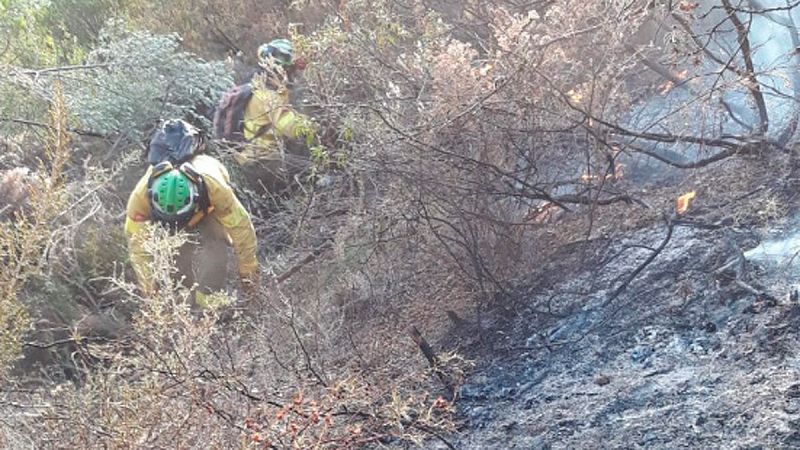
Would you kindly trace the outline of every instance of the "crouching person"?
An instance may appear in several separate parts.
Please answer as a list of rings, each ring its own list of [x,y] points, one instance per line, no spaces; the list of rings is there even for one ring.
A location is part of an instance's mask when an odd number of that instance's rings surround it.
[[[233,158],[250,187],[257,192],[276,192],[288,186],[293,176],[310,167],[310,147],[316,137],[317,125],[307,116],[297,111],[290,102],[291,93],[295,91],[294,79],[306,64],[295,57],[293,44],[288,39],[277,39],[258,47],[259,67],[248,83],[235,87],[223,95],[215,111],[214,119],[215,137],[220,142],[234,143]]]
[[[151,164],[130,195],[127,205],[125,231],[128,237],[130,258],[138,279],[140,288],[147,294],[154,292],[157,287],[152,272],[152,257],[145,249],[142,232],[146,223],[151,222],[165,226],[171,231],[184,230],[191,236],[180,249],[176,260],[178,274],[186,287],[198,286],[193,297],[199,307],[208,307],[209,295],[224,290],[227,271],[227,246],[232,244],[238,263],[238,270],[245,298],[251,300],[258,288],[259,275],[256,254],[256,236],[250,217],[231,189],[228,171],[220,161],[202,153],[204,143],[199,131],[184,121],[166,121],[152,137],[148,159]]]

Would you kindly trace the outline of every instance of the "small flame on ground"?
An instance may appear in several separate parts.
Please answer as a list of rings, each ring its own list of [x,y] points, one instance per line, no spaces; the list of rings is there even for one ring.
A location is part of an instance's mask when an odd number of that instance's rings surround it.
[[[675,87],[675,83],[671,80],[666,80],[657,86],[658,92],[660,96],[665,96]],[[689,73],[686,69],[679,72],[673,72],[672,74],[675,79],[683,81],[687,79]]]
[[[580,103],[583,98],[583,95],[578,91],[574,89],[571,89],[571,90],[567,92],[567,94],[572,102],[575,103]]]
[[[667,80],[660,84],[657,87],[659,95],[664,96],[665,96],[671,91],[674,86],[673,82],[669,80]]]
[[[691,201],[696,197],[696,191],[691,191],[678,197],[676,201],[676,211],[679,215],[683,214],[687,211],[690,206]]]
[[[580,179],[584,182],[599,181],[603,179],[607,181],[617,181],[622,179],[624,175],[624,171],[625,165],[620,163],[616,163],[614,169],[614,173],[610,173],[605,175],[605,176],[585,174],[581,175]]]
[[[555,204],[549,201],[531,209],[524,219],[527,221],[531,221],[537,224],[544,224],[555,221],[563,212],[563,210]]]

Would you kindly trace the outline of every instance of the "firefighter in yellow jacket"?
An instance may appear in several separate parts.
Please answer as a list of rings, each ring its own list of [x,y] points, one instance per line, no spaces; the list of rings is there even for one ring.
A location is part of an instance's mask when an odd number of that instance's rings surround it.
[[[252,95],[244,108],[243,135],[245,143],[234,155],[234,159],[242,168],[250,184],[262,185],[270,191],[288,181],[288,177],[308,166],[309,157],[308,145],[314,138],[316,126],[309,118],[292,107],[290,101],[290,91],[294,76],[305,64],[295,60],[292,42],[286,39],[277,39],[259,47],[259,63],[260,69],[251,79]]]
[[[150,144],[149,167],[130,195],[127,205],[125,231],[129,239],[130,258],[142,290],[148,294],[156,288],[151,269],[152,257],[145,250],[142,232],[146,223],[157,222],[170,228],[186,230],[193,235],[180,250],[177,260],[178,272],[188,287],[198,283],[195,299],[199,306],[207,305],[208,294],[224,290],[227,268],[227,245],[232,244],[238,263],[238,270],[246,296],[251,296],[258,285],[258,266],[256,256],[256,236],[250,217],[231,189],[228,171],[217,159],[205,154],[198,154],[203,144],[200,133],[184,121],[166,121],[155,134]]]

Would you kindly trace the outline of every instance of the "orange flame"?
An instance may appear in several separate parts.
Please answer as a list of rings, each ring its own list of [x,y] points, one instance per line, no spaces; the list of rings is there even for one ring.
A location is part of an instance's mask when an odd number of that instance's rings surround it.
[[[625,165],[620,163],[616,163],[614,168],[614,172],[605,175],[605,176],[585,174],[581,175],[580,179],[584,182],[598,181],[600,180],[613,181],[617,181],[623,178]]]
[[[677,214],[681,215],[685,213],[688,209],[692,200],[696,197],[696,191],[691,191],[678,197],[676,201],[676,210]]]
[[[575,89],[570,89],[567,93],[572,103],[580,103],[583,98],[583,94]]]
[[[555,204],[550,202],[546,202],[539,206],[531,209],[524,219],[527,221],[531,221],[537,224],[544,224],[557,220],[563,211]]]
[[[660,96],[666,96],[675,86],[675,82],[671,80],[666,80],[657,86],[658,92]],[[683,70],[679,72],[672,72],[672,76],[676,79],[684,82],[687,78],[689,73],[688,70]]]
[[[674,86],[673,82],[669,80],[667,80],[657,86],[658,91],[659,95],[664,96],[665,96],[671,91]]]

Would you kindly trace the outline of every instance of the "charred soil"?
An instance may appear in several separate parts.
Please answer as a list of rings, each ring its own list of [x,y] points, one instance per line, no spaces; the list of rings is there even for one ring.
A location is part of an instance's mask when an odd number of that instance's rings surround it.
[[[696,206],[685,218],[672,213],[663,220],[645,220],[627,230],[624,226],[565,244],[550,252],[545,264],[484,315],[482,338],[463,338],[477,333],[455,333],[462,347],[478,364],[460,390],[457,404],[463,427],[451,443],[457,448],[733,448],[780,448],[800,446],[800,357],[796,354],[800,308],[794,289],[793,270],[770,267],[767,260],[744,257],[758,252],[745,252],[779,228],[794,229],[798,222],[789,215],[765,225],[756,220],[765,200],[763,191],[735,203],[718,196],[705,204],[732,205],[724,208]],[[727,194],[735,198],[758,187],[757,182]],[[722,174],[696,176],[694,182],[708,181]]]

